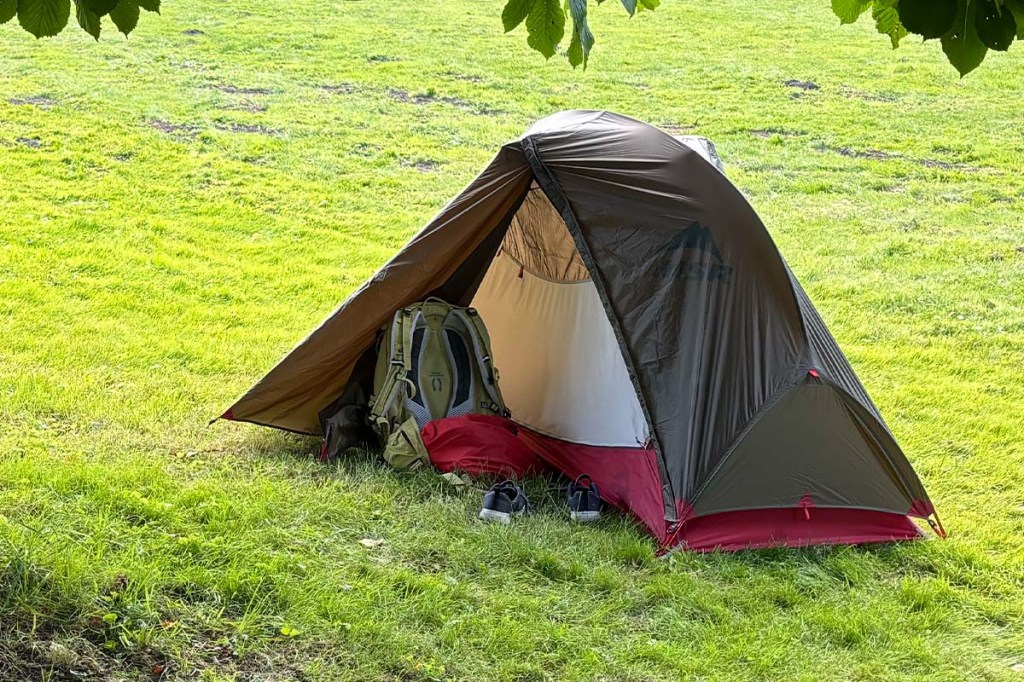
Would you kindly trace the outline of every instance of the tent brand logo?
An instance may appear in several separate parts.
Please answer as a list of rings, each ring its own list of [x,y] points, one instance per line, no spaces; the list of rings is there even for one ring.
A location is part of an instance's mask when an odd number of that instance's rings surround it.
[[[698,222],[692,222],[662,247],[661,252],[667,256],[661,267],[661,276],[679,279],[711,281],[727,281],[732,272],[732,268],[726,265],[709,229]]]

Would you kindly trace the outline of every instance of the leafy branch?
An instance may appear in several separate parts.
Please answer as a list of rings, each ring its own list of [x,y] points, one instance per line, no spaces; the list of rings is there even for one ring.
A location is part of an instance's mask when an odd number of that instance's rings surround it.
[[[1024,0],[831,0],[833,11],[843,24],[854,23],[869,10],[878,32],[888,36],[894,50],[910,33],[920,36],[925,40],[939,39],[947,59],[963,76],[979,66],[989,50],[1006,51],[1017,38],[1024,38]],[[565,36],[568,21],[571,37],[565,56],[574,68],[581,65],[586,68],[595,40],[587,22],[589,0],[508,0],[502,15],[505,32],[511,31],[525,22],[528,45],[550,60]],[[658,7],[660,0],[620,0],[630,16],[645,9],[652,10]]]
[[[831,0],[832,9],[842,24],[852,24],[869,10],[878,32],[889,37],[893,49],[911,33],[927,40],[938,39],[948,60],[963,76],[979,66],[989,50],[1006,51],[1015,40],[1024,38],[1024,0]],[[568,30],[571,38],[564,54],[571,65],[586,67],[596,40],[588,24],[589,0],[508,0],[502,13],[503,28],[508,32],[525,23],[528,45],[548,59],[555,55]],[[158,13],[160,0],[74,0],[76,19],[81,28],[98,40],[104,18],[108,18],[126,37],[138,24],[141,9]],[[72,0],[0,0],[0,25],[17,16],[20,26],[37,37],[56,36],[68,25]],[[619,0],[629,15],[658,8],[661,0]]]
[[[981,64],[989,50],[1007,51],[1016,38],[1024,38],[1024,0],[832,0],[832,9],[843,25],[853,23],[870,8],[878,31],[889,36],[894,48],[898,47],[900,40],[908,34],[915,34],[926,40],[938,39],[948,60],[963,77]]]
[[[532,0],[508,0],[501,16],[506,33],[511,31],[525,21],[528,35],[527,44],[550,60],[565,35],[566,19],[570,18],[572,23],[570,43],[565,55],[573,68],[582,65],[585,69],[595,40],[587,22],[588,0]],[[645,9],[652,10],[658,7],[660,0],[620,0],[630,16]],[[604,0],[597,0],[598,5]]]
[[[81,28],[98,40],[100,36],[103,19],[108,18],[120,32],[127,36],[137,25],[141,10],[159,13],[160,0],[75,0],[75,17]],[[71,11],[71,0],[0,0],[0,24],[4,24],[16,16],[22,28],[38,38],[58,35],[67,25]]]

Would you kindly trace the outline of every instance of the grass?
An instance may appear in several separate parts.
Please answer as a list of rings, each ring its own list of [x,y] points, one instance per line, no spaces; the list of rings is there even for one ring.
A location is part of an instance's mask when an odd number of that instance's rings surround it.
[[[1024,647],[1024,362],[1024,160],[1022,54],[991,55],[981,70],[960,82],[933,44],[909,44],[892,53],[867,24],[839,29],[825,2],[672,2],[627,22],[620,8],[602,7],[592,19],[599,41],[587,73],[531,55],[521,34],[500,34],[500,2],[369,3],[181,2],[144,19],[129,43],[109,36],[97,45],[79,31],[38,43],[11,25],[0,28],[0,550],[0,680],[614,680],[1023,679]],[[327,467],[311,461],[317,442],[244,425],[205,425],[369,275],[484,165],[496,148],[548,112],[574,107],[605,108],[714,139],[734,181],[751,198],[925,481],[952,537],[909,545],[654,558],[654,543],[619,515],[587,528],[571,528],[544,480],[530,483],[537,514],[508,528],[485,527],[472,518],[478,495],[457,493],[428,474],[399,475],[359,457]]]

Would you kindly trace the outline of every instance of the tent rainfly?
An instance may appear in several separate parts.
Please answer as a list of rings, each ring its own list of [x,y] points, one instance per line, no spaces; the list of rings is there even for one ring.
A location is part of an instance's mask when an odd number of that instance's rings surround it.
[[[350,381],[371,390],[375,334],[397,309],[431,296],[478,309],[489,329],[504,396],[523,439],[546,460],[570,476],[587,471],[599,485],[607,501],[635,516],[666,549],[680,547],[699,550],[860,543],[920,538],[915,518],[925,519],[943,535],[923,485],[753,209],[713,162],[718,161],[707,141],[681,140],[631,118],[600,111],[569,111],[547,117],[501,149],[481,174],[388,262],[221,417],[315,435]]]

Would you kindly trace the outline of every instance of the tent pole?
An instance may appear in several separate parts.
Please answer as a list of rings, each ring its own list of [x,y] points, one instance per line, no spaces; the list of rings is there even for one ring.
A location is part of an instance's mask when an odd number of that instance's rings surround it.
[[[933,511],[931,516],[927,520],[930,526],[937,536],[944,540],[947,539],[947,533],[944,528],[938,515],[937,511]]]

